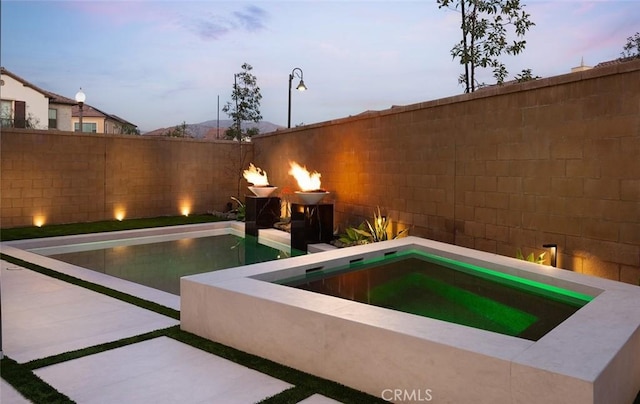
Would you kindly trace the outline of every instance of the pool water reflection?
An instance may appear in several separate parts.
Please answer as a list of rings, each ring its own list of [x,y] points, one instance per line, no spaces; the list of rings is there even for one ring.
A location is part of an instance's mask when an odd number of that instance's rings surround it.
[[[250,264],[280,259],[303,254],[303,252],[294,250],[290,253],[258,243],[257,238],[250,236],[245,238],[229,234],[208,237],[190,238],[145,244],[117,246],[92,250],[50,255],[51,258],[164,291],[177,295],[180,295],[180,277]]]

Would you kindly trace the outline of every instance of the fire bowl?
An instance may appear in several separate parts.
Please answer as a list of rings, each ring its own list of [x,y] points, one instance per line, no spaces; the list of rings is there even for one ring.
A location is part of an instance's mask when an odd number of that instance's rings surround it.
[[[296,191],[295,193],[300,196],[304,203],[308,205],[318,204],[325,196],[330,193],[326,191],[312,191],[308,192],[302,191]]]
[[[269,197],[277,188],[278,187],[272,186],[248,186],[249,190],[259,197]]]

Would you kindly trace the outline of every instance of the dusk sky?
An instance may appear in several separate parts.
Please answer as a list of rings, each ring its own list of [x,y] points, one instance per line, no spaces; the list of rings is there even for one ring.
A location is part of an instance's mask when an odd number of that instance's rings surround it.
[[[292,106],[292,126],[338,119],[370,110],[379,110],[457,95],[464,91],[457,81],[463,67],[449,53],[461,35],[458,12],[438,8],[436,0],[408,1],[214,1],[3,1],[1,5],[1,64],[8,70],[40,87],[70,98],[82,87],[88,104],[108,113],[117,115],[137,125],[141,131],[217,119],[219,95],[220,108],[231,99],[234,73],[246,62],[253,66],[262,95],[261,109],[263,120],[287,126],[288,76],[295,67],[302,68],[308,92],[296,92],[297,79],[293,81]],[[530,68],[535,76],[548,77],[567,73],[584,59],[585,66],[618,58],[628,37],[640,31],[640,6],[637,0],[597,1],[554,0],[522,0],[535,25],[526,35],[527,47],[521,55],[502,57],[512,78],[523,69]],[[483,74],[480,79],[489,84],[493,82],[490,74]],[[219,119],[229,119],[221,110]]]

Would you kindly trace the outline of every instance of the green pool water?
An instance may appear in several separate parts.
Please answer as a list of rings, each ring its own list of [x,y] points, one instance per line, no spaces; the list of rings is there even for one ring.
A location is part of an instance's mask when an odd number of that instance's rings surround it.
[[[280,281],[280,284],[387,308],[536,341],[590,301],[593,297],[568,290],[445,258],[415,250],[410,250],[371,260],[355,262],[346,267],[310,272],[305,275]]]
[[[244,238],[233,235],[218,235],[209,237],[189,238],[177,240],[134,245],[128,245],[106,248],[100,248],[99,242],[93,250],[51,255],[49,257],[99,272],[178,295],[180,291],[180,277],[250,264],[275,260],[305,253],[295,250],[290,253],[258,243],[256,238],[251,236]]]

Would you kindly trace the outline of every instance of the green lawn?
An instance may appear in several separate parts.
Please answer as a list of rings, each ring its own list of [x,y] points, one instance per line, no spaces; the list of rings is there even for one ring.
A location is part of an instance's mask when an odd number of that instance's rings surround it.
[[[166,216],[153,218],[131,219],[120,221],[115,220],[84,223],[60,224],[45,225],[41,227],[32,226],[26,227],[4,229],[0,227],[0,241],[5,241],[69,235],[128,230],[179,225],[213,222],[225,220],[219,217],[206,214],[201,215],[179,216]]]

